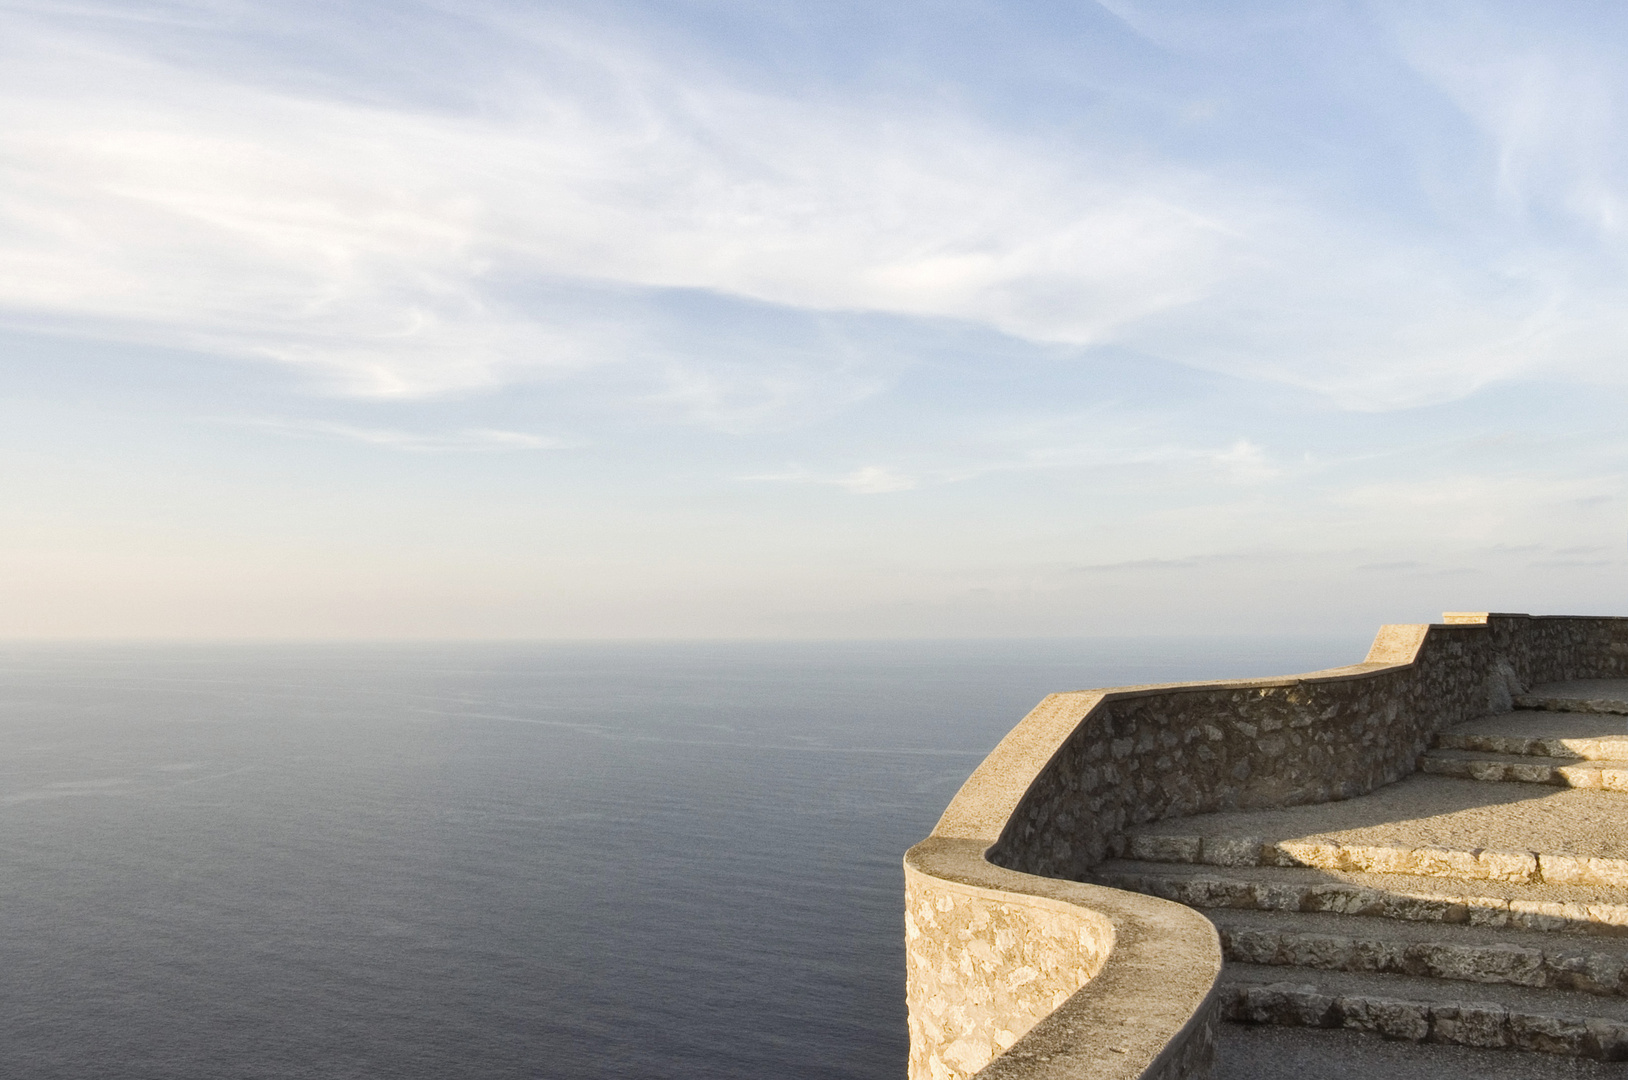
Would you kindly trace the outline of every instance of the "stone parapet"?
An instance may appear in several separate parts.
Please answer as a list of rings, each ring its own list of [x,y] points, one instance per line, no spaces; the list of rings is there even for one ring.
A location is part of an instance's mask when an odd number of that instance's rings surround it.
[[[975,1075],[991,1080],[1022,1077],[1026,1080],[1176,1080],[1206,1072],[1213,1051],[1214,1017],[1220,1006],[1214,983],[1222,961],[1218,932],[1205,917],[1183,905],[1102,886],[1026,875],[989,864],[984,841],[929,837],[906,855],[908,989],[911,1038],[910,1076],[919,1080],[946,1080]]]
[[[931,837],[906,855],[911,1080],[1108,1078],[1176,1080],[1208,1071],[1222,956],[1213,926],[1191,908],[1077,881],[1104,859],[1124,851],[1130,826],[1209,811],[1312,803],[1358,796],[1411,773],[1436,731],[1486,713],[1504,711],[1533,684],[1628,676],[1628,619],[1451,613],[1442,624],[1384,626],[1363,663],[1294,677],[1142,686],[1053,694],[1040,703],[977,768],[947,809]]]

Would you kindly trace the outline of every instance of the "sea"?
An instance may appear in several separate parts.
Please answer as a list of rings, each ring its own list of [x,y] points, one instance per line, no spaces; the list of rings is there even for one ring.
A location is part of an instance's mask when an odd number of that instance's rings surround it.
[[[804,1078],[903,1080],[906,1056],[901,855],[924,835],[981,757],[1047,692],[1109,685],[1292,673],[1360,660],[1365,639],[1122,639],[1118,640],[795,643],[0,645],[0,1077],[147,1080],[282,1078]]]

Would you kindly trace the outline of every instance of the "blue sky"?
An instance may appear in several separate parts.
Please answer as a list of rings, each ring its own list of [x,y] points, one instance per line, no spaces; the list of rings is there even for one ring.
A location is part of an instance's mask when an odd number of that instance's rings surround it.
[[[1628,613],[1628,363],[1628,15],[1608,4],[578,2],[0,2],[0,637],[951,637],[1365,631],[1453,610]]]

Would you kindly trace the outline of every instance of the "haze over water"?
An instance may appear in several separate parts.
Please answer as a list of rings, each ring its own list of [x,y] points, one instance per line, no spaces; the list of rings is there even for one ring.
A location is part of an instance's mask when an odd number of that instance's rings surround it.
[[[902,1077],[905,1053],[900,856],[924,834],[980,757],[1047,691],[1100,685],[1292,672],[1359,660],[1364,641],[1162,640],[1021,643],[347,646],[12,646],[0,652],[0,1004],[0,1076],[33,1078],[530,1077]]]

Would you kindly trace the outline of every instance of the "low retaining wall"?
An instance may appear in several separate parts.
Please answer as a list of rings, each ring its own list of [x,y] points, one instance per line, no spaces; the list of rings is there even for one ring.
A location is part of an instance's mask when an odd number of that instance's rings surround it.
[[[1510,706],[1512,696],[1537,683],[1628,676],[1628,619],[1484,614],[1448,614],[1444,624],[1384,626],[1364,663],[1294,677],[1130,687],[1050,695],[1010,732],[964,784],[928,839],[906,854],[908,999],[910,1008],[911,1080],[956,1080],[972,1076],[1034,1080],[1176,1080],[1208,1072],[1215,1019],[1213,988],[1222,964],[1219,943],[1210,922],[1183,905],[1079,882],[1098,861],[1123,851],[1127,826],[1208,811],[1326,801],[1361,795],[1410,773],[1435,731]]]

